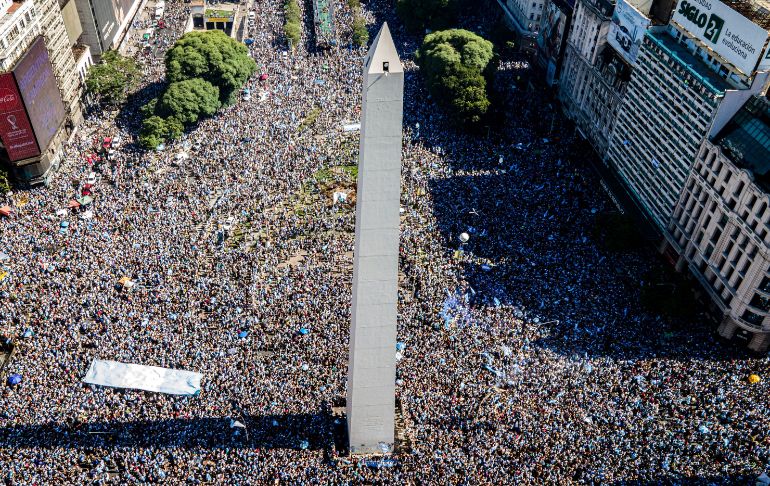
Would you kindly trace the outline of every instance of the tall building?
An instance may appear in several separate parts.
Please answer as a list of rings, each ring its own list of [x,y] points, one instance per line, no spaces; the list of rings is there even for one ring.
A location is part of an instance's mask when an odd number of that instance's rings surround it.
[[[541,18],[538,34],[536,40],[536,65],[545,73],[544,78],[549,87],[557,84],[561,70],[564,52],[571,23],[574,6],[574,0],[546,0],[544,7],[544,12]]]
[[[636,64],[639,50],[644,34],[651,24],[667,22],[671,8],[671,0],[656,0],[649,2],[634,0],[619,0],[614,4],[607,0],[578,0],[572,20],[572,28],[567,40],[560,82],[559,96],[566,115],[574,121],[581,135],[589,141],[598,153],[603,155],[609,147],[609,142],[621,103],[626,94],[626,89]]]
[[[62,3],[46,0],[0,0],[0,95],[0,163],[10,166],[16,178],[23,183],[33,184],[46,182],[51,172],[59,163],[62,142],[68,138],[82,118],[80,104],[84,66],[90,62],[88,50],[76,44],[77,28],[65,27],[64,12],[74,12],[71,1]]]
[[[141,0],[73,0],[82,28],[81,42],[89,46],[93,56],[98,59],[103,52],[117,48],[123,39],[141,3]]]
[[[720,334],[728,339],[736,335],[748,339],[750,348],[763,353],[770,345],[770,103],[767,98],[755,96],[751,98],[714,137],[703,142],[668,224],[666,233],[667,245],[664,251],[676,253],[678,269],[689,268],[724,316],[719,329]]]
[[[497,0],[503,11],[505,20],[508,25],[517,35],[520,49],[527,51],[534,51],[536,46],[535,41],[537,37],[541,20],[544,10],[544,4],[545,0]]]
[[[38,17],[32,1],[21,2],[10,0],[0,0],[0,72],[8,71],[23,54],[32,42],[40,33],[40,26]]]
[[[718,132],[751,96],[763,91],[768,78],[769,61],[760,60],[765,52],[769,18],[756,17],[763,23],[758,25],[717,0],[708,3],[709,8],[681,0],[669,25],[652,27],[644,33],[637,60],[620,107],[605,160],[619,175],[640,207],[661,230],[665,229],[693,162],[704,140]]]
[[[52,65],[54,74],[67,110],[67,116],[68,130],[73,130],[82,120],[81,98],[82,92],[82,85],[77,68],[78,60],[75,59],[75,53],[80,51],[74,49],[76,42],[70,39],[67,31],[62,13],[62,7],[66,7],[72,0],[59,2],[59,0],[32,0],[39,15],[41,29]]]

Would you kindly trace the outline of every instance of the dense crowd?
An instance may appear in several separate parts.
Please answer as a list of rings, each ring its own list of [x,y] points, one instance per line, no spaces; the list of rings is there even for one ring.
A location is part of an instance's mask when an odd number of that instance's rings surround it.
[[[350,13],[344,1],[335,4],[340,48],[316,53],[308,32],[294,53],[284,49],[280,0],[258,2],[251,51],[259,67],[247,87],[251,93],[160,151],[141,152],[134,143],[139,106],[156,92],[163,75],[162,58],[139,54],[144,85],[119,114],[92,113],[66,151],[66,156],[50,187],[6,196],[14,214],[0,222],[0,251],[8,254],[9,277],[0,286],[0,331],[18,339],[18,351],[4,373],[22,376],[22,383],[2,388],[0,447],[3,479],[10,484],[64,484],[165,481],[228,484],[340,484],[361,482],[419,484],[530,484],[679,482],[735,484],[758,476],[770,462],[767,358],[751,358],[714,339],[711,323],[694,322],[682,329],[639,305],[640,280],[656,259],[646,252],[610,253],[593,237],[593,218],[613,206],[551,104],[523,88],[509,92],[507,129],[464,135],[427,99],[411,59],[417,40],[401,29],[389,2],[368,1],[364,12],[372,28],[388,18],[406,69],[398,368],[399,444],[390,461],[350,458],[340,452],[344,419],[335,414],[345,393],[354,218],[354,185],[348,168],[357,159],[357,134],[342,128],[359,120],[363,51],[348,46]],[[203,393],[192,398],[84,385],[81,381],[93,358],[203,372]],[[188,11],[182,0],[167,0],[161,49],[179,36]],[[123,143],[100,161],[92,157],[104,138],[119,135]],[[498,74],[509,85],[528,68],[524,63],[507,63]],[[66,209],[85,189],[95,200],[86,207]],[[766,380],[751,386],[745,379],[753,372]],[[137,284],[130,290],[117,283],[124,276]],[[348,201],[334,200],[333,192],[346,192]],[[84,185],[93,170],[97,182]]]

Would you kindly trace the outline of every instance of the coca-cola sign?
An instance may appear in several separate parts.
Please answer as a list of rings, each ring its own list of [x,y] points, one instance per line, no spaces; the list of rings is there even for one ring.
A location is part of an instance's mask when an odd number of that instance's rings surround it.
[[[0,88],[0,112],[10,111],[18,108],[18,103],[19,99],[17,95],[11,90],[7,88]]]
[[[0,138],[12,162],[37,156],[41,153],[27,113],[19,95],[15,78],[13,73],[0,74]]]

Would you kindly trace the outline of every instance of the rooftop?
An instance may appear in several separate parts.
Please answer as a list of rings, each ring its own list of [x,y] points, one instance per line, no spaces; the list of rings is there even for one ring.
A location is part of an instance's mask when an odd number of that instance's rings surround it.
[[[696,56],[663,29],[660,30],[652,29],[646,32],[646,36],[649,38],[670,56],[675,59],[695,78],[702,83],[710,90],[714,93],[720,95],[729,89],[734,89],[727,81],[722,78],[707,65],[703,60]]]
[[[752,96],[712,141],[720,146],[724,153],[739,167],[750,170],[754,174],[756,183],[767,192],[770,187],[770,102],[766,97]]]

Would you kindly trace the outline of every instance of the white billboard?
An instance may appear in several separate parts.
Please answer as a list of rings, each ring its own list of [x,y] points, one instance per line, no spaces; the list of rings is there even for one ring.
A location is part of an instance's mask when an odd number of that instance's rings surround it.
[[[613,15],[608,34],[608,41],[612,47],[630,63],[634,66],[644,35],[650,24],[650,20],[643,14],[627,3],[623,0],[617,0],[616,6]]]
[[[724,59],[745,74],[751,74],[759,58],[763,53],[763,47],[768,35],[766,31],[726,5],[717,0],[680,0],[671,21],[683,28]]]

